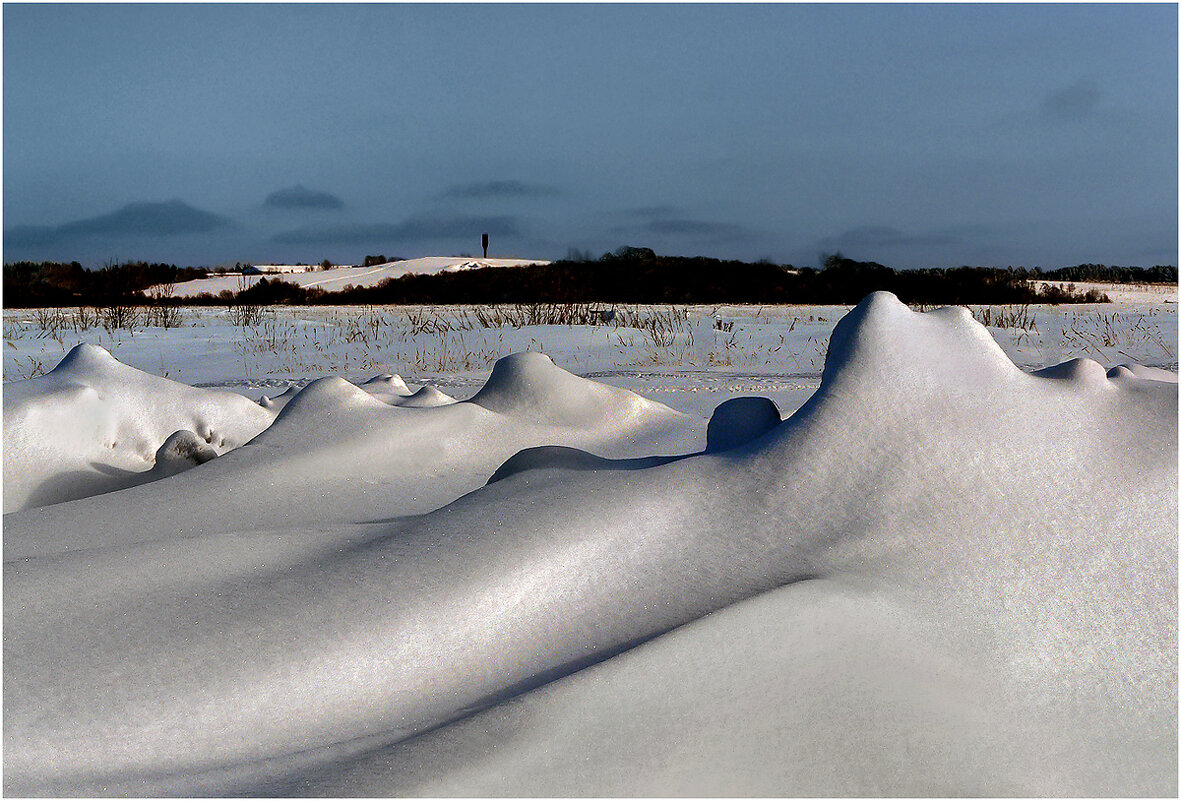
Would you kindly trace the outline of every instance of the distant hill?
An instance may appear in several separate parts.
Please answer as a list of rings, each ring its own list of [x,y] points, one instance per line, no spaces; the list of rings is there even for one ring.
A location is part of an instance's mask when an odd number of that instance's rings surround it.
[[[546,260],[457,257],[424,257],[361,267],[348,266],[334,267],[324,270],[317,268],[309,272],[281,274],[282,280],[305,289],[318,288],[327,291],[339,290],[350,285],[358,287],[374,287],[389,279],[410,275],[431,275],[485,268],[511,268],[549,264]],[[258,283],[267,275],[233,275],[209,276],[176,284],[173,288],[174,297],[193,297],[205,293],[216,296],[224,291],[235,292]]]
[[[632,248],[609,254],[597,261],[559,261],[523,269],[491,266],[480,269],[389,277],[372,286],[353,286],[330,292],[319,286],[299,286],[284,278],[260,281],[234,298],[247,303],[340,304],[655,303],[707,304],[712,303],[820,304],[853,305],[875,290],[889,290],[908,303],[937,305],[1099,302],[1107,299],[1100,294],[1033,282],[1034,272],[991,268],[960,268],[897,271],[876,263],[836,259],[822,269],[689,257],[658,256],[648,249]],[[220,297],[193,297],[195,302],[226,302],[229,292]]]
[[[830,257],[822,269],[697,257],[661,256],[646,248],[624,247],[595,260],[544,260],[453,257],[433,257],[377,263],[367,256],[368,266],[318,268],[292,274],[212,275],[208,269],[135,262],[86,271],[79,263],[21,262],[4,266],[4,303],[10,307],[63,306],[150,302],[144,291],[163,285],[171,303],[224,304],[229,302],[311,304],[664,303],[856,304],[874,290],[887,290],[915,305],[1097,302],[1104,297],[1072,287],[1070,282],[1177,283],[1177,267],[1130,268],[1088,264],[1053,271],[964,267],[899,271],[880,264]]]

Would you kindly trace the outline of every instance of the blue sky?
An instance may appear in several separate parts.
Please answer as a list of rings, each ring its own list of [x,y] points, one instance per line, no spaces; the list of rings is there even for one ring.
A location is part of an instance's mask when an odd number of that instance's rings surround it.
[[[3,259],[160,260],[193,265],[243,261],[359,262],[366,253],[405,256],[478,252],[480,233],[490,232],[493,254],[561,258],[572,247],[598,254],[628,243],[668,253],[813,264],[831,251],[900,267],[959,265],[1176,264],[1178,234],[1177,6],[1173,5],[212,5],[3,5]]]

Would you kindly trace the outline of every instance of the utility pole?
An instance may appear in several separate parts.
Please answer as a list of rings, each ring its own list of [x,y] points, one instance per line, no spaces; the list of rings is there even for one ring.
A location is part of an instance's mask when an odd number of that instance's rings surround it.
[[[488,247],[489,243],[489,236],[486,232],[482,234],[482,240],[483,254],[484,258],[487,258]]]

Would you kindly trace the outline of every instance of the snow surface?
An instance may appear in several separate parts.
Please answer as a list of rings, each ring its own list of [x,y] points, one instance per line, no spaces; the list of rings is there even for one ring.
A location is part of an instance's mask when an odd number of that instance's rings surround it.
[[[171,285],[174,297],[190,297],[205,292],[215,295],[226,290],[235,292],[253,285],[262,279],[281,280],[307,288],[317,287],[332,291],[339,290],[349,285],[360,287],[375,286],[385,280],[411,274],[427,275],[463,271],[485,267],[521,267],[550,263],[546,261],[521,259],[454,257],[422,257],[366,267],[347,266],[301,273],[212,276]]]
[[[411,389],[391,374],[354,384],[336,376],[315,380],[270,408],[225,405],[226,423],[201,418],[208,432],[274,415],[257,437],[214,458],[162,409],[195,409],[208,395],[137,371],[89,348],[64,372],[5,387],[5,493],[13,386],[58,422],[27,427],[59,453],[90,447],[61,424],[77,403],[57,385],[131,388],[93,413],[98,421],[152,419],[139,454],[160,452],[153,470],[189,469],[118,491],[4,516],[4,791],[10,794],[585,795],[1173,795],[1177,794],[1177,375],[1133,364],[1110,369],[1084,358],[1026,373],[963,308],[917,313],[879,292],[848,313],[832,331],[818,389],[787,419],[765,398],[721,404],[708,424],[626,390],[573,375],[536,352],[503,358],[471,399],[418,409],[396,405]]]

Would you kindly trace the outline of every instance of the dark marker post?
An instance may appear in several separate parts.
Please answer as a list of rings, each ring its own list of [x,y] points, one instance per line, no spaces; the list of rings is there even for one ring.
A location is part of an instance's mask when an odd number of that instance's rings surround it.
[[[487,254],[489,241],[489,236],[486,232],[482,234],[482,240],[483,254],[484,258],[487,258]]]

